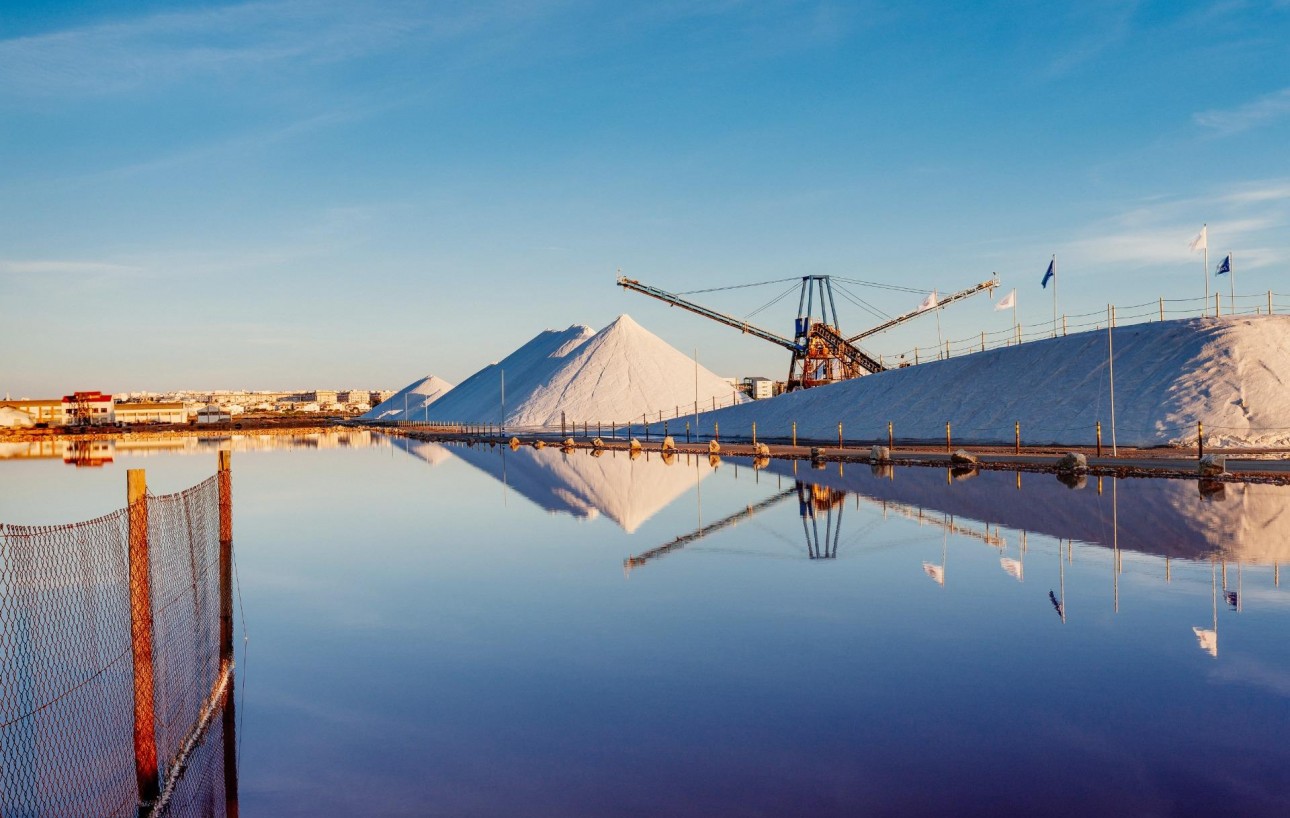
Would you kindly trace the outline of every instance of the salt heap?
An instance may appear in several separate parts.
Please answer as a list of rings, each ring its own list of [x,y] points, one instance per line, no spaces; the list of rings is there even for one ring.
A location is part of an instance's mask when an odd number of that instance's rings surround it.
[[[839,422],[848,440],[886,440],[889,420],[898,439],[944,440],[946,421],[951,422],[954,441],[1012,444],[1017,421],[1024,443],[1092,445],[1097,421],[1101,421],[1105,444],[1112,442],[1107,333],[1102,329],[883,372],[699,416],[700,432],[711,435],[714,421],[720,424],[722,436],[749,437],[753,421],[762,437],[789,436],[794,422],[801,438],[836,441]],[[1290,446],[1290,315],[1185,319],[1120,326],[1113,330],[1116,433],[1118,445],[1146,446],[1196,443],[1196,421],[1203,421],[1208,445]]]
[[[361,419],[390,421],[411,420],[420,420],[424,415],[424,408],[444,396],[453,389],[453,385],[434,375],[428,375],[423,378],[413,382],[361,416]]]
[[[592,329],[583,325],[574,325],[564,330],[545,330],[502,360],[485,367],[469,377],[447,395],[430,406],[429,417],[432,421],[449,422],[495,423],[501,422],[502,384],[505,378],[505,400],[508,420],[526,396],[543,383],[560,365],[563,358],[593,335]]]
[[[486,422],[501,422],[500,371],[506,370],[506,425],[513,427],[559,427],[562,416],[570,422],[602,423],[640,421],[645,414],[656,420],[661,410],[666,418],[693,411],[696,395],[696,362],[635,322],[625,314],[592,336],[587,327],[575,326],[563,333],[545,332],[501,362],[485,368],[430,407],[430,420]],[[727,381],[699,367],[697,397],[700,408],[713,402],[730,404],[734,390]]]
[[[29,427],[33,426],[35,421],[26,413],[11,407],[0,407],[0,428]]]

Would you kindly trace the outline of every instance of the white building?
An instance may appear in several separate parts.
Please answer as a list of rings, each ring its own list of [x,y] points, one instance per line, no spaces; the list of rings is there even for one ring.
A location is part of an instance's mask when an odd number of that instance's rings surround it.
[[[124,424],[156,423],[175,424],[187,424],[189,414],[182,402],[158,402],[144,403],[133,403],[117,404],[115,408],[116,422]]]
[[[197,424],[227,423],[231,421],[231,416],[220,407],[213,404],[209,404],[201,408],[197,413]]]

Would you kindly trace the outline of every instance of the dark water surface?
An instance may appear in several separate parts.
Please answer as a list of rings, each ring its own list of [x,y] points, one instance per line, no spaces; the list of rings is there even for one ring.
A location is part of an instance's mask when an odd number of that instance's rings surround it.
[[[1191,481],[1103,480],[1073,490],[1042,474],[994,473],[955,480],[943,470],[906,468],[885,475],[857,465],[816,470],[778,461],[759,471],[746,462],[651,458],[455,447],[337,435],[300,439],[289,449],[250,437],[234,444],[235,542],[246,638],[238,657],[242,815],[645,816],[931,814],[1290,814],[1290,593],[1276,581],[1290,546],[1290,490],[1260,486],[1199,487]],[[0,521],[47,524],[91,518],[124,504],[124,468],[145,468],[155,493],[183,489],[214,472],[214,444],[187,443],[184,451],[112,450],[99,468],[73,468],[59,451],[47,459],[0,459]]]

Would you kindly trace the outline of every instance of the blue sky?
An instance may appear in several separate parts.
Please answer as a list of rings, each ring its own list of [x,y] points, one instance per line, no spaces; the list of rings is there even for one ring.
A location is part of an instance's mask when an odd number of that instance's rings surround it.
[[[1017,286],[1022,324],[1049,320],[1052,302],[1037,284],[1051,254],[1058,254],[1063,313],[1202,294],[1201,261],[1186,246],[1203,222],[1210,224],[1211,268],[1228,248],[1237,253],[1239,291],[1284,290],[1290,253],[1290,2],[854,3],[788,2],[317,2],[177,3],[135,2],[5,3],[0,18],[0,394],[43,395],[85,389],[391,387],[430,371],[457,382],[547,327],[605,324],[622,311],[723,375],[784,374],[783,351],[614,286],[615,270],[667,289],[687,290],[821,273],[949,291],[1001,274],[1005,291]],[[981,296],[943,314],[944,336],[958,338],[1011,325]],[[936,343],[936,322],[928,317],[868,344],[877,353]],[[743,316],[780,291],[774,287],[704,294],[706,304]],[[921,299],[906,292],[854,290],[882,312],[905,312]],[[784,300],[754,320],[787,335],[795,306]],[[844,301],[843,328],[858,331],[877,320]]]

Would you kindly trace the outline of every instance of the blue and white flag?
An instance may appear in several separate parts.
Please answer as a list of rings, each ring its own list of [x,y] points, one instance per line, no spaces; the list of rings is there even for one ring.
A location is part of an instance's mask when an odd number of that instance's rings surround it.
[[[1055,276],[1055,257],[1050,263],[1041,281],[1041,287],[1046,289],[1048,281]]]
[[[1231,272],[1231,256],[1229,253],[1221,262],[1216,270],[1215,275],[1217,276],[1226,274]]]

